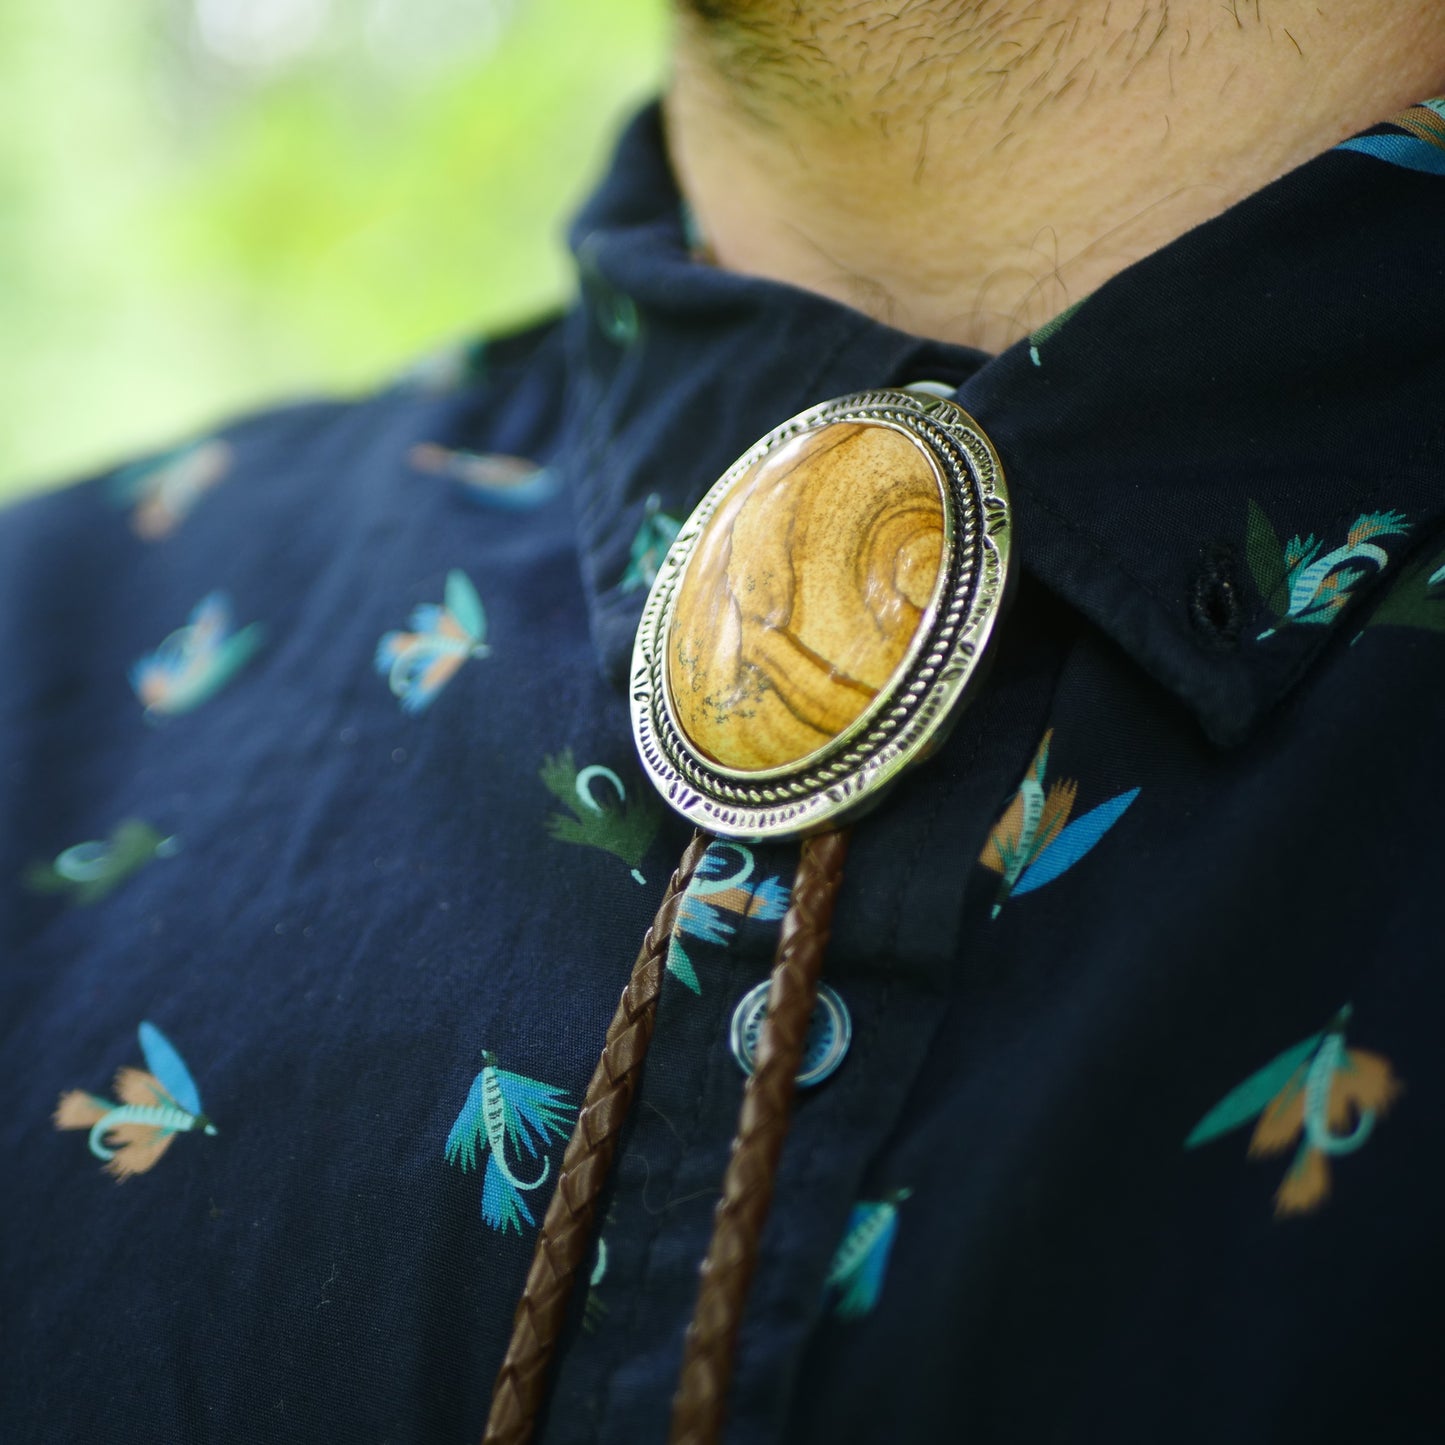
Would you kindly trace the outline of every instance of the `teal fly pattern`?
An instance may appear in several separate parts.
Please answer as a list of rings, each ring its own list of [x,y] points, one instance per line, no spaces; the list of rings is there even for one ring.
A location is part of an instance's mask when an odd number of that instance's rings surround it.
[[[629,564],[619,583],[619,590],[624,593],[650,588],[656,578],[664,557],[680,530],[680,523],[661,510],[661,499],[656,493],[646,499],[643,519],[631,543]]]
[[[154,652],[140,659],[131,669],[130,681],[150,720],[187,713],[217,693],[251,659],[263,640],[263,629],[255,622],[233,633],[231,605],[224,592],[211,592],[194,608],[186,625],[169,635]]]
[[[752,851],[744,844],[715,840],[709,844],[679,907],[666,961],[666,969],[695,994],[702,991],[695,965],[687,950],[685,940],[692,939],[711,944],[723,944],[733,937],[742,918],[777,921],[787,912],[790,888],[780,877],[754,878],[758,868]]]
[[[873,1311],[880,1297],[898,1227],[898,1205],[911,1196],[911,1190],[903,1187],[876,1201],[860,1201],[853,1206],[844,1236],[835,1253],[826,1278],[825,1289],[836,1292],[835,1314],[845,1320],[855,1319]]]
[[[1445,177],[1445,98],[1432,98],[1391,116],[1385,124],[1393,128],[1382,133],[1357,136],[1340,144],[1337,149],[1359,153],[1414,171]]]
[[[1053,730],[1047,730],[1024,778],[1009,805],[991,831],[978,861],[1001,878],[992,914],[996,919],[1008,898],[1028,893],[1056,879],[1081,859],[1104,837],[1140,793],[1137,787],[1115,796],[1070,822],[1079,784],[1069,779],[1055,780],[1045,793],[1045,779]]]
[[[1256,1120],[1247,1153],[1252,1158],[1267,1158],[1294,1150],[1292,1160],[1275,1197],[1275,1214],[1281,1218],[1313,1212],[1325,1202],[1332,1188],[1330,1161],[1357,1152],[1370,1139],[1378,1119],[1388,1111],[1404,1088],[1387,1058],[1371,1052],[1346,1046],[1346,1032],[1353,1010],[1347,1003],[1324,1030],[1283,1051],[1224,1096],[1196,1125],[1185,1140],[1185,1149],[1196,1148]]]
[[[396,630],[385,632],[378,644],[373,663],[407,713],[417,714],[428,708],[467,660],[489,656],[486,616],[476,589],[464,572],[454,569],[447,574],[443,604],[420,604],[411,612],[408,631]]]
[[[569,1127],[573,1107],[565,1102],[565,1091],[498,1067],[496,1055],[484,1050],[482,1067],[446,1139],[445,1158],[467,1173],[477,1169],[482,1154],[486,1155],[481,1204],[482,1218],[492,1229],[520,1231],[524,1220],[529,1227],[536,1222],[524,1196],[540,1188],[550,1176],[550,1161],[542,1152]]]
[[[1407,534],[1409,525],[1398,511],[1361,513],[1349,529],[1344,544],[1326,552],[1315,535],[1293,536],[1282,546],[1273,527],[1258,504],[1250,500],[1247,511],[1246,558],[1257,588],[1276,622],[1259,633],[1256,640],[1263,641],[1287,626],[1303,624],[1323,625],[1333,622],[1352,597],[1351,588],[1373,571],[1383,570],[1391,559],[1378,539]]]

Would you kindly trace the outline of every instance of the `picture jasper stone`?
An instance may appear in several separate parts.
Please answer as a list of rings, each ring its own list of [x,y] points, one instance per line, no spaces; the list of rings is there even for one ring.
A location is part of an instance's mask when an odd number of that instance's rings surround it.
[[[874,423],[836,422],[802,434],[768,455],[736,480],[699,538],[678,590],[667,646],[666,683],[676,722],[692,746],[715,763],[744,773],[795,764],[839,736],[861,717],[903,666],[940,584],[945,544],[943,483],[925,450],[894,428]]]

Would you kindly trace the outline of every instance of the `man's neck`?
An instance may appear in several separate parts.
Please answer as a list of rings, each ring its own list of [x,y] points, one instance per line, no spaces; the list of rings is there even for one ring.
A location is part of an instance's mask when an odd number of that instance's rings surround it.
[[[1445,0],[1036,0],[693,0],[681,17],[666,115],[673,165],[716,263],[820,292],[903,329],[997,352],[1129,265],[1336,142],[1445,87]]]

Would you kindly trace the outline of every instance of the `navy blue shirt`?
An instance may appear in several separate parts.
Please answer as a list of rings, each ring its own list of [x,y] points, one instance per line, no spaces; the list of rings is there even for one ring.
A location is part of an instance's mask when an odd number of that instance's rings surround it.
[[[1439,1440],[1445,1431],[1440,890],[1445,697],[1445,102],[1431,101],[1323,155],[1130,268],[999,357],[902,334],[817,295],[712,269],[692,255],[654,110],[637,119],[574,232],[580,295],[564,316],[447,355],[372,398],[277,410],[0,517],[0,993],[5,1201],[0,1435],[8,1442],[465,1442],[478,1437],[544,1204],[617,996],[688,829],[654,797],[633,760],[625,679],[646,587],[675,528],[728,463],[779,421],[823,399],[873,386],[944,382],[992,436],[1012,491],[1020,582],[981,693],[939,752],[856,829],[825,974],[852,1020],[838,1071],[799,1097],[742,1337],[727,1430],[731,1442]],[[660,1442],[744,1079],[729,1042],[737,1006],[768,971],[796,849],[716,843],[689,895],[671,945],[655,1038],[541,1424],[547,1445]]]

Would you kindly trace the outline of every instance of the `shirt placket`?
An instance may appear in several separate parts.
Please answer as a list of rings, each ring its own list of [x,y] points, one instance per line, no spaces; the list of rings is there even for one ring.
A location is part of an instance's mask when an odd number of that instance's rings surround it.
[[[984,692],[937,755],[856,828],[824,975],[851,1015],[852,1039],[837,1072],[816,1088],[799,1090],[742,1330],[725,1438],[750,1442],[781,1438],[804,1349],[830,1302],[824,1284],[867,1173],[906,1113],[910,1092],[929,1052],[943,1007],[972,958],[957,936],[967,889],[981,887],[974,866],[987,831],[1015,786],[1046,719],[1061,652],[1037,621],[1022,615],[997,642],[1002,653]],[[674,972],[664,982],[652,1047],[621,1151],[599,1213],[599,1239],[572,1336],[565,1342],[542,1438],[554,1444],[664,1441],[687,1326],[742,1096],[744,1076],[729,1044],[734,1012],[771,969],[778,924],[744,918],[722,943],[685,942],[696,990]],[[796,846],[755,846],[752,881],[792,881]]]

